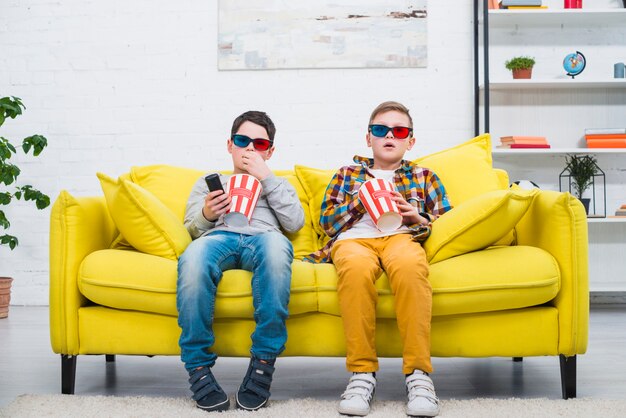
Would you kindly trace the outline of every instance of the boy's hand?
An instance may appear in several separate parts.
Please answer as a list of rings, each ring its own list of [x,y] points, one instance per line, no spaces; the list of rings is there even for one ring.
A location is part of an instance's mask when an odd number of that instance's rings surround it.
[[[221,190],[215,190],[207,194],[205,198],[205,203],[202,209],[203,216],[209,221],[214,222],[223,214],[227,211],[230,206],[231,202],[231,198],[228,194]]]
[[[263,180],[271,174],[271,170],[270,170],[262,156],[258,153],[251,150],[244,153],[242,157],[243,165],[245,169],[249,174],[253,176],[259,180]]]
[[[419,214],[416,207],[407,202],[401,194],[396,191],[392,191],[393,198],[403,218],[402,224],[406,225],[419,224],[423,225],[427,225],[431,222]]]

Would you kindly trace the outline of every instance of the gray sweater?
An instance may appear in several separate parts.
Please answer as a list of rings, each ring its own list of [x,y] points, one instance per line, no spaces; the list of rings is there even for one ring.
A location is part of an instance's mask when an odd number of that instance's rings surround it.
[[[216,231],[226,231],[250,235],[254,235],[271,231],[281,232],[281,229],[290,233],[297,232],[304,224],[304,214],[302,206],[295,190],[287,180],[272,174],[265,179],[261,181],[262,191],[252,216],[249,226],[241,227],[230,227],[224,224],[222,215],[215,222],[207,221],[202,212],[205,198],[209,191],[203,176],[195,183],[186,206],[184,223],[192,238],[192,240]],[[220,180],[225,190],[227,181],[231,176],[220,175]]]

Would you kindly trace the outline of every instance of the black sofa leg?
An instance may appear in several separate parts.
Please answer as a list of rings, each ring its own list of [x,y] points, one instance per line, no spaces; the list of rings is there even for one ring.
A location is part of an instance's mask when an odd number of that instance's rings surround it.
[[[514,357],[511,359],[515,362],[521,362],[523,361],[523,357]]]
[[[115,362],[115,355],[107,355],[109,354],[105,355],[106,361],[107,363],[111,362]]]
[[[74,394],[75,390],[75,382],[76,368],[77,356],[67,355],[61,355],[62,367],[61,373],[62,375],[62,394]]]
[[[576,356],[568,357],[560,354],[560,369],[561,373],[562,395],[563,399],[576,398]]]

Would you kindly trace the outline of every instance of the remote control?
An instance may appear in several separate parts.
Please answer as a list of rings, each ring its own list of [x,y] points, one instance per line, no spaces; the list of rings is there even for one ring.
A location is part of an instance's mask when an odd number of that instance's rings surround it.
[[[218,190],[224,191],[223,187],[220,180],[219,176],[216,172],[205,177],[205,180],[209,191],[213,191]]]

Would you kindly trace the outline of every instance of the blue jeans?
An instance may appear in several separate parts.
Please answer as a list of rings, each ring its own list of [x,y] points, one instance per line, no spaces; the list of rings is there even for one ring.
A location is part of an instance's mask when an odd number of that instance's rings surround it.
[[[181,349],[181,358],[188,372],[199,366],[213,366],[218,356],[210,350],[215,340],[213,331],[214,311],[217,286],[221,279],[224,271],[232,269],[242,269],[252,272],[252,293],[256,328],[251,337],[252,341],[251,354],[260,359],[273,359],[283,351],[287,336],[285,321],[288,314],[293,255],[293,248],[289,240],[279,232],[270,232],[257,235],[246,235],[222,231],[218,231],[193,241],[179,259],[178,266],[177,299],[178,323],[182,330],[179,342]]]

